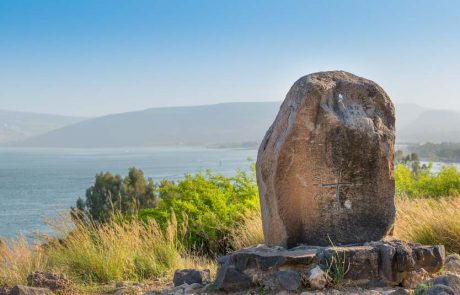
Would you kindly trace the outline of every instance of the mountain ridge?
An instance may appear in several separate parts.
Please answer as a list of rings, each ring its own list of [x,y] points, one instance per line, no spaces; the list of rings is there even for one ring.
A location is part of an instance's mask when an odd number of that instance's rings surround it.
[[[82,148],[172,146],[241,146],[247,146],[251,142],[255,144],[261,140],[278,113],[282,101],[269,101],[267,102],[233,102],[194,106],[167,107],[149,108],[144,110],[113,114],[83,120],[51,130],[45,133],[7,144],[10,146],[33,147],[73,147]],[[460,141],[460,130],[456,130],[456,126],[460,126],[460,112],[447,110],[440,110],[425,108],[413,103],[396,104],[397,143],[407,142],[416,143],[449,141],[453,142]]]
[[[66,126],[86,119],[87,118],[50,114],[45,114],[29,112],[25,112],[6,110],[0,110],[0,144],[4,144],[9,142],[20,141],[35,136],[46,133],[52,130]]]

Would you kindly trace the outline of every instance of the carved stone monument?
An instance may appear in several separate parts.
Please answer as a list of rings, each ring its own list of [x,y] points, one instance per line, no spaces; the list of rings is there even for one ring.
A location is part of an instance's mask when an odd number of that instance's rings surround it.
[[[267,132],[259,150],[256,169],[261,201],[264,236],[266,244],[293,247],[300,244],[327,246],[332,242],[339,245],[360,243],[379,240],[391,230],[395,216],[393,164],[395,133],[395,109],[389,97],[382,88],[372,81],[341,71],[331,71],[311,74],[301,78],[294,84],[288,93],[273,124]]]
[[[262,287],[267,291],[279,290],[296,291],[302,288],[321,289],[333,284],[332,274],[341,273],[344,286],[401,286],[413,288],[428,275],[436,273],[443,267],[445,252],[443,245],[427,246],[389,239],[380,241],[392,228],[395,216],[393,166],[393,157],[395,113],[392,102],[382,88],[373,82],[345,72],[334,71],[311,74],[300,79],[292,86],[273,124],[268,131],[260,147],[256,166],[261,202],[265,244],[238,250],[220,258],[214,288],[229,292],[236,292]]]

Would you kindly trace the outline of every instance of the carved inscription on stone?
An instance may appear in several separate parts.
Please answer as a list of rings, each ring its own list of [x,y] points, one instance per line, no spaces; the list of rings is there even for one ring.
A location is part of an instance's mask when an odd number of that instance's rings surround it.
[[[316,73],[301,78],[293,85],[281,107],[279,113],[262,142],[259,150],[256,168],[261,202],[265,243],[290,247],[303,243],[314,245],[328,245],[331,239],[336,244],[360,243],[380,239],[392,228],[395,216],[394,199],[393,158],[394,140],[394,108],[390,99],[383,89],[373,82],[345,72],[336,71]]]

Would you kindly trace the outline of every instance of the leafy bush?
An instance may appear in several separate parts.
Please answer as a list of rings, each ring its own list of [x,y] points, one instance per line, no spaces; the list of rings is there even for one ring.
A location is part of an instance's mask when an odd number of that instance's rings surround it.
[[[187,226],[188,230],[183,242],[186,248],[202,254],[215,255],[222,254],[232,249],[230,238],[230,233],[245,217],[258,209],[259,205],[258,191],[255,179],[255,168],[250,174],[239,170],[235,177],[228,177],[208,171],[204,173],[198,173],[194,175],[186,174],[184,179],[175,182],[163,181],[159,187],[159,202],[156,208],[141,210],[139,214],[141,220],[146,221],[154,219],[163,227],[170,219],[172,214],[177,215],[178,223]]]
[[[76,205],[76,210],[73,210],[73,214],[80,219],[86,216],[90,217],[94,221],[102,223],[106,222],[119,213],[126,215],[136,215],[139,209],[154,207],[157,201],[156,188],[153,180],[145,178],[142,170],[130,167],[128,175],[124,178],[119,175],[114,175],[109,172],[101,173],[97,174],[94,185],[87,189],[86,194],[86,199],[78,199]]]
[[[427,143],[419,145],[414,144],[409,146],[409,150],[413,151],[420,155],[421,157],[426,159],[446,161],[455,162],[460,162],[460,143],[442,142],[444,143]]]
[[[436,198],[448,196],[455,196],[460,194],[460,172],[452,165],[444,165],[438,173],[433,173],[431,164],[423,169],[419,169],[414,172],[414,170],[403,164],[398,164],[395,169],[395,179],[396,193],[398,196],[417,197],[436,197]]]

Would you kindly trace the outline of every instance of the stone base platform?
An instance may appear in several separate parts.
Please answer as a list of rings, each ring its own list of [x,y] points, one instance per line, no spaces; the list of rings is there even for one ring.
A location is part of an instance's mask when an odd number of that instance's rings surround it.
[[[339,246],[335,247],[301,246],[290,249],[274,246],[260,245],[239,250],[219,258],[219,267],[214,285],[216,289],[229,292],[241,291],[256,287],[262,287],[268,290],[285,290],[294,291],[302,288],[321,289],[333,283],[338,283],[369,287],[402,286],[408,288],[415,288],[418,282],[439,271],[443,266],[445,258],[444,246],[428,246],[404,242],[396,240],[372,242],[361,245]]]

